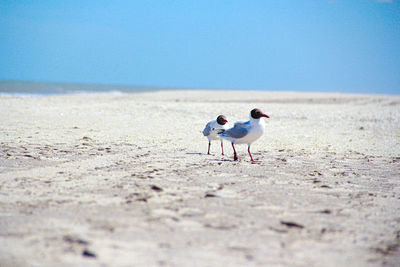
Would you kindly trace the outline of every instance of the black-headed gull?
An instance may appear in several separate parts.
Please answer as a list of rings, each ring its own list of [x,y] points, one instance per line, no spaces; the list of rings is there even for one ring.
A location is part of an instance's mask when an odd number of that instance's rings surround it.
[[[255,108],[250,113],[250,120],[246,122],[236,122],[232,128],[228,129],[223,132],[219,134],[219,137],[223,138],[231,142],[233,147],[234,155],[234,160],[238,160],[238,159],[234,144],[248,144],[248,152],[250,156],[252,162],[257,162],[254,161],[250,151],[250,145],[261,136],[264,132],[265,125],[263,120],[260,119],[263,117],[269,118],[269,116],[265,114],[259,109]]]
[[[222,155],[224,155],[223,146],[223,141],[218,135],[228,128],[227,127],[226,123],[228,122],[225,116],[223,115],[219,115],[216,120],[211,121],[207,123],[203,131],[203,135],[207,137],[209,142],[208,145],[208,154],[210,154],[211,139],[212,140],[221,140],[221,145]]]

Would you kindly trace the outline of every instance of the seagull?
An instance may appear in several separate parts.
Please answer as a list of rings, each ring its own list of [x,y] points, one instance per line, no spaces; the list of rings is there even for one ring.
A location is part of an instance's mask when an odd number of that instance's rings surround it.
[[[234,154],[234,161],[238,160],[238,159],[234,144],[248,144],[248,152],[250,156],[252,162],[258,162],[254,161],[250,151],[250,145],[261,136],[264,132],[265,125],[263,120],[260,119],[263,117],[269,118],[269,116],[265,114],[259,109],[255,108],[250,113],[250,120],[246,122],[236,122],[232,128],[226,130],[219,134],[219,138],[220,137],[229,141],[232,143]]]
[[[223,115],[219,115],[216,120],[211,121],[207,123],[203,131],[203,135],[207,137],[209,142],[208,145],[208,154],[210,154],[211,139],[212,140],[221,140],[221,145],[222,155],[224,155],[223,146],[223,141],[218,135],[228,128],[227,127],[226,123],[228,122],[225,116]]]

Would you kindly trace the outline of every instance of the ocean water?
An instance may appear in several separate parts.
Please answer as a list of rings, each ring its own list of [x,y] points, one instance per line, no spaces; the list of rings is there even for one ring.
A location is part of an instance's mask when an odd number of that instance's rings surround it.
[[[20,81],[0,80],[0,96],[36,97],[50,95],[73,94],[100,93],[112,94],[125,93],[150,92],[165,90],[190,89],[190,88],[160,87],[143,86],[123,85],[101,84],[74,83],[52,82],[21,81]],[[290,91],[307,92],[319,92],[342,93],[378,94],[378,92],[364,92],[352,91],[348,92],[341,90],[334,91],[324,90],[314,91],[292,90]],[[390,91],[379,92],[379,94],[396,95],[400,95],[400,90],[396,91]],[[211,90],[225,90],[220,88],[214,88]],[[201,88],[192,88],[198,90]]]
[[[119,85],[92,84],[74,83],[46,82],[20,81],[14,81],[0,80],[0,96],[17,96],[30,97],[50,95],[71,94],[100,93],[110,93],[114,94],[123,93],[145,92],[172,89],[170,88],[163,88],[139,86]]]

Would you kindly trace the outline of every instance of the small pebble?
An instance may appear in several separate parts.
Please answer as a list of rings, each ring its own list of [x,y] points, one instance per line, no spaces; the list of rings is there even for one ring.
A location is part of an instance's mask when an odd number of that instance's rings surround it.
[[[87,249],[84,249],[82,253],[82,256],[94,258],[98,257],[97,256],[95,253]]]

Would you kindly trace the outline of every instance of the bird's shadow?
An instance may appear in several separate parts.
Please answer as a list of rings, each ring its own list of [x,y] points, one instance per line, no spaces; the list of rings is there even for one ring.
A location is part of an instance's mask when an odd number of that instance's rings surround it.
[[[207,155],[207,154],[199,152],[186,152],[187,155]]]
[[[189,155],[193,155],[208,156],[216,156],[214,155],[205,153],[197,152],[186,152],[185,154]],[[207,159],[207,161],[219,162],[223,161],[221,162],[234,162],[234,160],[228,159],[220,159],[215,158],[211,159]]]
[[[231,162],[234,160],[224,159],[209,159],[206,161],[212,161],[219,162],[223,161],[228,162],[226,161]]]

